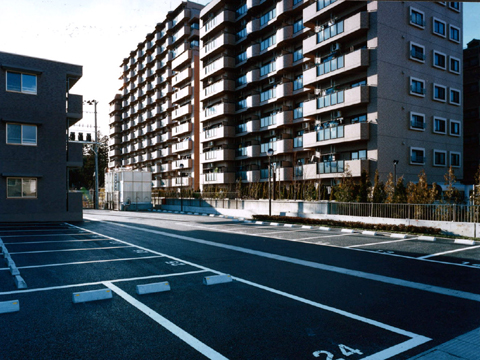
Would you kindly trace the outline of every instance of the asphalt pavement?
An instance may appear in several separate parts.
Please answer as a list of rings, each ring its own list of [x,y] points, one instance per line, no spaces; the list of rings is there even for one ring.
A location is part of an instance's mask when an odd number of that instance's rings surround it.
[[[137,213],[102,211],[85,211],[85,222],[70,224],[62,223],[42,224],[0,224],[0,238],[4,244],[3,257],[12,260],[20,275],[12,275],[12,266],[0,265],[0,359],[96,359],[103,357],[122,359],[334,359],[448,359],[452,358],[479,359],[478,337],[480,324],[478,279],[480,268],[480,247],[478,243],[408,236],[403,239],[386,234],[367,234],[315,227],[293,227],[272,223],[247,222],[237,219],[163,212]],[[138,288],[152,285],[160,291],[141,295]],[[95,301],[76,303],[75,299],[89,298]],[[25,289],[18,282],[18,276],[25,282]]]

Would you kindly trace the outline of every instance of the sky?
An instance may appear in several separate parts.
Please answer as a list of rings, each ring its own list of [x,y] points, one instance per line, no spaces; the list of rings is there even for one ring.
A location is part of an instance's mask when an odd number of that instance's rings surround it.
[[[72,88],[71,93],[83,95],[84,100],[98,100],[97,115],[99,128],[103,135],[108,135],[109,113],[109,103],[119,91],[121,84],[119,78],[123,72],[120,66],[124,58],[128,57],[131,51],[136,49],[138,43],[144,41],[147,34],[153,32],[157,23],[164,21],[167,12],[175,9],[182,0],[0,0],[1,15],[0,26],[0,51],[64,62],[83,66],[83,78]],[[480,2],[464,2],[464,47],[473,38],[480,39]],[[81,123],[91,127],[94,121],[93,106],[84,105],[84,119]],[[201,4],[207,4],[210,0],[195,0]]]

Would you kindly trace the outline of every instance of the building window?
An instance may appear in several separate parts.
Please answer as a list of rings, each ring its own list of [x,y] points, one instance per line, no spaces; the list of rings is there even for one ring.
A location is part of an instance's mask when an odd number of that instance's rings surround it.
[[[423,165],[425,162],[425,149],[421,148],[411,148],[410,151],[410,163],[416,165]]]
[[[262,51],[276,44],[276,34],[274,34],[269,37],[261,41],[261,43],[260,50]]]
[[[460,136],[461,134],[461,125],[460,121],[454,120],[450,120],[450,135],[455,136]]]
[[[446,166],[446,151],[433,150],[433,166]]]
[[[298,119],[303,117],[303,102],[300,102],[294,110],[294,119]]]
[[[274,87],[275,88],[271,88],[262,92],[261,92],[260,96],[260,100],[261,102],[269,100],[276,97],[276,88]]]
[[[299,60],[303,59],[303,49],[301,48],[294,50],[293,59],[294,63],[295,62]]]
[[[425,87],[425,81],[423,80],[418,79],[414,78],[410,78],[410,94],[420,96],[424,96],[426,92]]]
[[[446,37],[446,23],[438,19],[434,18],[433,19],[433,33],[437,35],[442,37]]]
[[[433,118],[434,122],[433,131],[435,133],[442,134],[446,134],[446,119],[444,118],[435,117]]]
[[[425,115],[423,114],[411,112],[410,115],[410,128],[413,130],[419,130],[423,131],[425,128]]]
[[[296,21],[293,26],[293,33],[295,34],[301,31],[305,28],[303,21],[303,19],[300,19]]]
[[[458,74],[460,74],[460,59],[452,57],[450,57],[449,67],[449,71]]]
[[[37,178],[7,178],[7,198],[37,198]]]
[[[460,155],[462,155],[458,152],[450,152],[450,166],[455,167],[460,167]]]
[[[444,70],[446,69],[446,55],[442,53],[435,51],[433,51],[433,66]]]
[[[446,87],[441,85],[433,84],[433,99],[437,101],[445,102],[446,100]]]
[[[459,90],[450,88],[450,104],[456,105],[460,105],[460,92]]]
[[[23,145],[37,145],[37,127],[33,125],[9,124],[7,124],[7,137],[6,144]]]
[[[418,10],[411,8],[410,9],[410,24],[423,28],[425,27],[425,17],[424,13]]]
[[[302,89],[303,87],[303,75],[300,75],[296,77],[294,81],[293,88],[294,92],[296,90]]]
[[[418,44],[412,43],[410,43],[410,59],[422,62],[424,62],[425,58],[425,48],[422,46]]]
[[[460,11],[460,3],[458,2],[449,2],[449,8],[458,12]]]
[[[13,72],[7,71],[6,76],[6,87],[7,91],[17,92],[27,94],[37,94],[37,76],[35,75]]]
[[[360,151],[355,151],[351,153],[351,160],[366,160],[367,158],[367,151],[365,150],[358,150]]]
[[[449,25],[449,40],[459,43],[460,41],[460,30],[459,28],[452,25]]]
[[[260,22],[260,26],[262,26],[266,24],[271,20],[276,17],[276,8],[273,8],[273,9],[269,11],[262,16],[261,15]]]
[[[276,70],[276,61],[275,60],[263,65],[260,69],[260,76],[264,76]]]
[[[360,115],[353,117],[351,120],[351,122],[352,124],[366,122],[367,120],[367,115]]]

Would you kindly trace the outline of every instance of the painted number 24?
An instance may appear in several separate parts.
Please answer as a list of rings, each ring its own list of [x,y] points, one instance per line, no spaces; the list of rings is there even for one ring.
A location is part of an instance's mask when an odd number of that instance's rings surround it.
[[[344,356],[350,356],[354,354],[362,355],[363,354],[360,350],[351,348],[345,345],[341,344],[338,344],[339,348],[341,352]],[[322,355],[325,355],[325,360],[334,360],[334,355],[331,353],[327,351],[322,350],[320,351],[314,351],[313,356],[318,358]],[[335,360],[343,360],[345,359],[339,358]]]

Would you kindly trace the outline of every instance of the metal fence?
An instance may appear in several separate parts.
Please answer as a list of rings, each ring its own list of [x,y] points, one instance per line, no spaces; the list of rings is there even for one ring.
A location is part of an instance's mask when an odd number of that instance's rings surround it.
[[[440,204],[396,204],[374,203],[347,203],[329,202],[328,213],[334,215],[342,215],[366,217],[374,217],[421,220],[438,221],[463,222],[479,222],[480,218],[480,205],[474,205]]]

